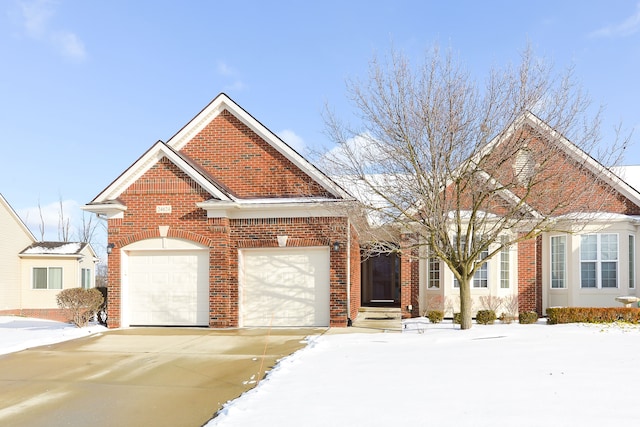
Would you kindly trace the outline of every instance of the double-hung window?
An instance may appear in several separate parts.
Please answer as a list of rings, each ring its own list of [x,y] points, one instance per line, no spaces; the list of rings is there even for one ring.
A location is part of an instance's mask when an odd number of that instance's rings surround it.
[[[81,285],[83,289],[89,289],[91,286],[91,269],[87,268],[82,268],[81,271]]]
[[[62,289],[62,267],[34,267],[33,270],[32,285],[33,289]]]
[[[618,234],[589,234],[581,236],[580,261],[581,259],[581,288],[618,288]]]
[[[435,257],[430,257],[428,261],[429,270],[428,283],[428,289],[438,289],[440,286],[440,260]]]
[[[635,289],[635,235],[628,235],[628,247],[629,251],[628,256],[629,256],[628,269],[629,269],[628,274],[629,279],[628,281],[629,289]]]
[[[566,236],[551,236],[551,289],[561,289],[566,288]]]
[[[500,287],[505,289],[509,287],[510,283],[509,282],[510,269],[509,262],[509,248],[506,244],[507,240],[506,236],[501,237],[501,244],[504,246],[500,252]]]
[[[488,264],[485,260],[479,268],[477,268],[474,274],[471,287],[475,288],[488,288]],[[476,262],[479,262],[484,260],[488,257],[488,249],[484,249],[481,253]],[[454,276],[454,288],[459,288],[460,286],[458,280]]]

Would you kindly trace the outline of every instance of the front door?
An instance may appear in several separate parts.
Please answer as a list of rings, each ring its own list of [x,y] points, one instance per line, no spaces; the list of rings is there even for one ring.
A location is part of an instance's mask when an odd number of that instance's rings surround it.
[[[380,254],[370,256],[362,262],[362,305],[370,305],[400,306],[400,258],[396,253],[389,254]]]

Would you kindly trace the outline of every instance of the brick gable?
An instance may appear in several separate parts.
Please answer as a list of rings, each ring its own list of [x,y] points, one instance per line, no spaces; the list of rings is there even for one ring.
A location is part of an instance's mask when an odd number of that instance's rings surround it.
[[[204,170],[232,192],[236,196],[240,198],[301,197],[335,197],[327,191],[227,110],[224,110],[191,139],[180,151],[201,165]]]

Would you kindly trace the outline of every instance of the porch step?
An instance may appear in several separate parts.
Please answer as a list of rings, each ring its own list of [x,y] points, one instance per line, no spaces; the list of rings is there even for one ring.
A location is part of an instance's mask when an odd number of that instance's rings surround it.
[[[402,316],[401,309],[396,307],[360,307],[357,318],[352,322],[353,327],[378,329],[390,331],[401,331],[402,327]]]

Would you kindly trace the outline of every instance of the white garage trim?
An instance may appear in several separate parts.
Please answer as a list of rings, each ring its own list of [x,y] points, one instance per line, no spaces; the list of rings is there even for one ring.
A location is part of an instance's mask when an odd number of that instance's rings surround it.
[[[302,248],[279,248],[243,249],[239,251],[239,265],[240,327],[296,327],[329,326],[330,318],[330,253],[328,247],[306,247]]]
[[[134,325],[181,326],[208,326],[209,318],[209,248],[187,240],[170,238],[154,238],[136,242],[121,249],[121,327]]]

